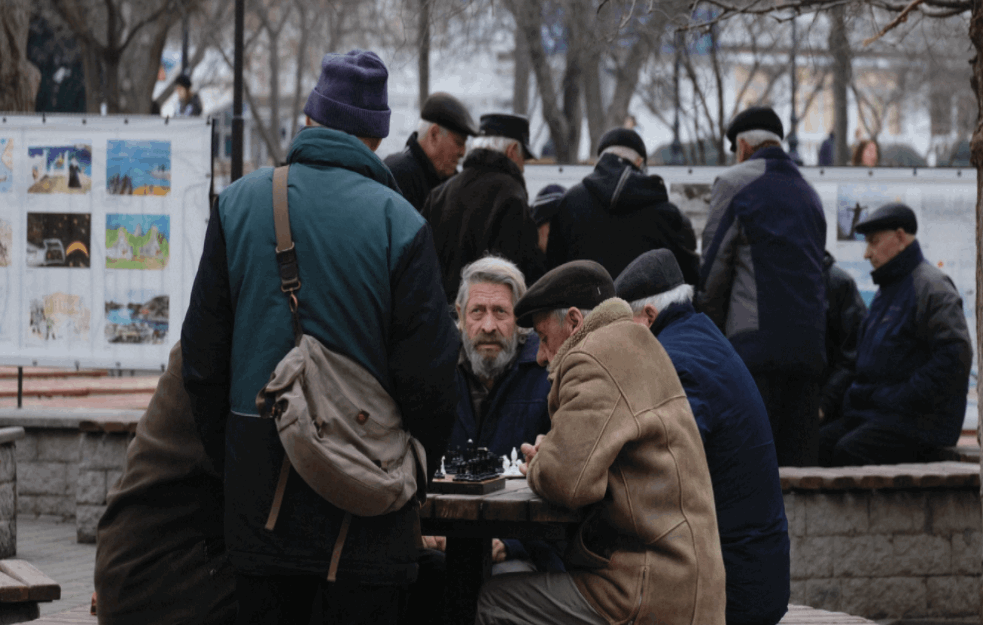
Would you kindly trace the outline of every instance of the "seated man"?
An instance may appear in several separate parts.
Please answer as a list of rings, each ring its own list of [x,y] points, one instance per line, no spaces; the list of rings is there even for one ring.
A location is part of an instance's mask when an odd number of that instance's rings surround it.
[[[867,314],[867,309],[853,278],[836,264],[833,256],[826,250],[823,265],[823,279],[827,298],[826,331],[826,365],[821,381],[819,416],[821,422],[830,423],[841,416],[841,408],[845,394],[853,380],[857,353],[857,342],[860,327]]]
[[[727,582],[727,625],[775,625],[786,612],[790,593],[789,540],[776,454],[767,412],[752,376],[728,340],[706,315],[696,312],[692,304],[693,287],[687,284],[674,256],[668,249],[649,251],[632,261],[615,281],[617,296],[630,302],[635,322],[650,328],[670,358],[690,404],[703,441],[712,484]]]
[[[960,297],[950,278],[925,260],[915,237],[918,222],[912,209],[898,202],[882,206],[855,227],[867,240],[865,256],[873,266],[872,278],[878,289],[861,330],[857,352],[856,376],[844,399],[842,418],[823,427],[820,433],[820,462],[825,466],[837,466],[923,462],[937,459],[939,448],[956,444],[965,415],[972,348]]]
[[[540,339],[539,362],[549,362],[553,382],[549,398],[552,428],[533,445],[525,445],[527,482],[534,492],[553,504],[584,512],[585,517],[564,557],[566,573],[520,573],[492,577],[483,587],[478,602],[476,623],[606,623],[631,621],[667,625],[722,625],[725,621],[725,581],[710,478],[698,429],[669,357],[649,331],[632,322],[631,308],[616,297],[610,274],[597,262],[581,260],[567,263],[547,273],[531,287],[515,308],[519,325],[534,327]]]

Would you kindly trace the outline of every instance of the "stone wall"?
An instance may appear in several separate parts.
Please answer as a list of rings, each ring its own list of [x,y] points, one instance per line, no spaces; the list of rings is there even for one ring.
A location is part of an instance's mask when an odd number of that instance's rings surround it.
[[[17,465],[15,453],[15,442],[24,438],[24,429],[17,427],[0,428],[0,558],[8,558],[16,556],[17,527],[16,523],[17,503],[16,487],[17,479]]]
[[[888,488],[868,490],[834,489],[787,489],[785,500],[791,544],[791,602],[828,610],[842,611],[871,619],[972,617],[980,615],[982,550],[980,493],[978,484],[954,486],[943,483],[931,488]],[[963,471],[980,471],[978,466],[962,464]]]

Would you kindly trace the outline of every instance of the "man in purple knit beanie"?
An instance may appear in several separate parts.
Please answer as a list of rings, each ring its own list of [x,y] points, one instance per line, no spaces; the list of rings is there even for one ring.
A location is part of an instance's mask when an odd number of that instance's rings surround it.
[[[258,415],[256,396],[295,343],[288,298],[281,291],[273,213],[273,170],[263,167],[225,188],[213,207],[182,333],[183,379],[202,444],[218,475],[223,475],[225,560],[236,575],[237,624],[306,624],[318,613],[325,623],[396,624],[408,585],[416,579],[419,515],[416,497],[388,513],[368,517],[354,516],[325,500],[287,463],[275,421]],[[453,424],[457,401],[455,372],[461,340],[446,310],[439,266],[430,230],[421,215],[401,195],[393,175],[374,152],[390,130],[386,67],[374,52],[354,51],[323,56],[320,78],[305,104],[306,126],[293,140],[287,156],[289,216],[301,287],[297,292],[301,328],[329,349],[352,360],[376,380],[398,406],[403,428],[424,447],[417,487],[436,471]],[[273,522],[274,500],[279,511]]]

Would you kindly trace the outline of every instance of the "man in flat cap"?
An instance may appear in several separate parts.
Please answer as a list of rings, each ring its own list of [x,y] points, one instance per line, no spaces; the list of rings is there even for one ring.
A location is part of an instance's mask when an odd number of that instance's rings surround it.
[[[274,419],[259,418],[255,398],[295,343],[290,304],[281,289],[274,221],[272,169],[259,169],[224,189],[213,207],[182,333],[183,380],[205,451],[224,480],[225,538],[228,557],[235,574],[240,623],[309,623],[315,599],[322,596],[325,623],[395,623],[406,586],[417,574],[418,506],[414,499],[395,512],[372,517],[352,517],[320,496],[291,469],[281,474],[285,454]],[[331,350],[345,355],[370,373],[399,406],[404,428],[424,446],[432,477],[453,424],[457,399],[455,372],[460,339],[448,314],[430,231],[424,219],[400,194],[391,173],[374,153],[389,130],[387,68],[375,53],[355,49],[347,54],[325,54],[319,78],[305,105],[307,125],[294,139],[286,159],[290,166],[285,182],[301,287],[297,294],[301,329]],[[274,493],[284,493],[275,526],[267,530]],[[336,581],[327,582],[329,570],[336,570]],[[286,490],[277,488],[283,474]]]
[[[691,222],[668,198],[668,193],[663,179],[656,175],[645,175],[646,147],[642,139],[634,130],[618,127],[608,131],[601,137],[597,152],[599,159],[593,171],[566,193],[551,225],[547,256],[551,267],[576,259],[594,260],[604,266],[612,276],[616,276],[637,256],[649,250],[664,248],[674,253],[688,283],[696,285],[700,260],[696,252],[696,238]]]
[[[525,160],[534,158],[529,146],[529,123],[525,117],[505,114],[486,114],[481,117],[479,135],[473,140],[461,173],[434,189],[425,203],[422,213],[432,227],[438,256],[442,268],[443,282],[449,305],[453,303],[459,286],[463,267],[490,252],[508,259],[517,265],[530,282],[536,279],[545,271],[545,256],[538,248],[537,228],[531,217],[523,172]]]
[[[782,147],[783,126],[772,108],[753,106],[736,116],[726,132],[739,163],[725,171],[713,184],[708,221],[702,236],[703,257],[695,308],[706,314],[730,340],[755,380],[768,412],[780,466],[812,466],[816,465],[820,379],[825,366],[825,296],[822,271],[827,225],[819,198]]]
[[[904,204],[890,203],[879,208],[855,227],[867,240],[865,255],[873,267],[872,278],[878,289],[861,329],[857,353],[856,376],[845,397],[841,419],[822,428],[820,439],[820,461],[827,466],[904,463],[937,460],[939,449],[957,443],[965,415],[972,356],[972,346],[959,293],[949,277],[924,259],[916,237],[917,221],[913,210]]]
[[[421,210],[431,190],[439,184],[456,173],[458,163],[465,154],[467,138],[478,133],[466,106],[450,94],[439,92],[429,96],[423,105],[418,130],[411,134],[403,151],[388,156],[383,160],[392,172],[403,195],[417,210]]]
[[[538,230],[538,245],[541,251],[546,253],[551,221],[558,211],[561,201],[567,189],[557,184],[549,184],[541,189],[530,207],[533,220]]]
[[[727,625],[775,625],[786,612],[790,591],[789,539],[776,455],[767,413],[750,373],[729,342],[705,314],[696,312],[692,304],[693,287],[685,282],[673,254],[665,249],[647,252],[632,262],[615,281],[616,295],[630,303],[635,322],[649,328],[670,357],[693,412],[704,446],[712,483],[726,576]]]
[[[614,297],[615,288],[608,272],[596,262],[580,260],[552,269],[531,287],[515,308],[519,325],[534,328],[540,340],[539,360],[548,364],[553,384],[548,398],[552,429],[533,445],[522,446],[528,463],[523,466],[530,488],[547,501],[574,510],[589,511],[565,553],[566,573],[531,573],[495,576],[486,583],[479,598],[476,623],[562,623],[603,624],[629,621],[670,625],[723,625],[725,621],[725,580],[710,477],[696,422],[669,357],[649,330],[633,323],[631,309],[625,301]]]

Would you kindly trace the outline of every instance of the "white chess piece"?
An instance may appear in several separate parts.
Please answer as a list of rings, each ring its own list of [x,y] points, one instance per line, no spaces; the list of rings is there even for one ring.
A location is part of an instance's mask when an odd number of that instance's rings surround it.
[[[517,460],[518,458],[518,454],[517,450],[514,446],[511,452],[511,457],[512,465],[517,468],[518,464]]]
[[[510,465],[509,459],[506,456],[502,456],[501,459],[502,461],[503,475],[509,475]]]
[[[442,456],[441,460],[440,471],[441,474],[446,476],[445,461],[445,456]]]

